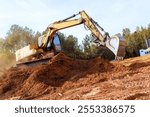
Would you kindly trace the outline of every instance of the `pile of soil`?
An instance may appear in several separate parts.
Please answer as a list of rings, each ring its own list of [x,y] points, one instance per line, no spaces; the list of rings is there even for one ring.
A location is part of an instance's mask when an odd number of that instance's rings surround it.
[[[52,59],[50,60],[48,64],[45,64],[32,67],[14,67],[5,72],[0,81],[0,99],[150,99],[150,76],[148,71],[149,67],[148,63],[144,63],[132,61],[131,63],[126,61],[122,62],[111,62],[104,60],[100,57],[90,60],[78,60],[67,57],[64,53],[60,53]]]

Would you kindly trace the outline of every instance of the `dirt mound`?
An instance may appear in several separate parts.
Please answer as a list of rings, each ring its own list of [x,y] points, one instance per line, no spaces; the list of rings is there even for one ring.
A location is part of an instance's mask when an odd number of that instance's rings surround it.
[[[25,98],[33,98],[48,93],[54,93],[57,88],[58,87],[62,87],[66,81],[76,81],[85,76],[88,74],[92,74],[92,73],[109,71],[114,66],[108,62],[100,58],[98,58],[91,60],[75,60],[70,58],[66,56],[62,53],[60,53],[51,60],[50,59],[49,64],[45,65],[40,65],[35,67],[29,68],[21,67],[23,68],[12,68],[7,71],[3,76],[2,80],[0,82],[0,94],[2,99],[5,98],[9,98],[19,96],[24,99]]]
[[[148,77],[148,73],[146,69],[149,69],[149,66],[144,67],[142,63],[137,63],[131,62],[133,63],[127,66],[123,64],[126,62],[109,62],[100,58],[99,57],[91,60],[77,60],[67,57],[65,54],[61,53],[50,60],[48,64],[44,65],[39,65],[34,67],[26,68],[27,67],[12,68],[5,72],[0,81],[0,99],[150,99],[150,80]],[[134,68],[138,64],[142,66],[134,70]],[[142,76],[143,71],[146,73]]]

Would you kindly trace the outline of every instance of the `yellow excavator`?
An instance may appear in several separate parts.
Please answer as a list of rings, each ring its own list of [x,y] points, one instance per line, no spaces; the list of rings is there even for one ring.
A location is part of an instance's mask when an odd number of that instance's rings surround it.
[[[57,54],[62,51],[62,46],[61,41],[58,34],[57,35],[57,31],[67,28],[69,28],[78,25],[84,24],[91,32],[91,33],[95,40],[94,41],[95,43],[99,43],[100,47],[103,46],[107,47],[108,49],[112,51],[112,53],[117,57],[115,58],[122,57],[123,57],[125,53],[124,49],[125,47],[124,45],[125,41],[118,36],[117,35],[115,36],[110,37],[108,33],[104,31],[104,29],[95,21],[89,16],[87,14],[85,11],[81,11],[77,14],[75,14],[63,20],[57,21],[49,25],[47,29],[47,33],[39,38],[38,40],[38,44],[36,45],[31,44],[16,51],[16,59],[17,65],[33,65],[41,63],[47,63],[51,58]],[[80,15],[80,17],[76,19],[72,19],[78,15]],[[103,32],[103,36],[102,34]]]

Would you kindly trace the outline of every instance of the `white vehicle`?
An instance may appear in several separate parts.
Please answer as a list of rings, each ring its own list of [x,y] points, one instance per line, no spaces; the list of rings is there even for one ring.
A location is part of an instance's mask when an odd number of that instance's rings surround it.
[[[139,50],[140,56],[142,56],[150,54],[150,39],[146,39],[146,43],[147,49],[141,49]]]

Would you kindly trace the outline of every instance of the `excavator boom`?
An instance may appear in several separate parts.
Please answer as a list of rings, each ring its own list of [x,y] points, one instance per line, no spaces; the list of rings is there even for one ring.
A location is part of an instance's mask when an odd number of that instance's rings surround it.
[[[81,11],[81,12],[63,20],[62,20],[55,22],[48,26],[48,30],[49,30],[46,37],[43,42],[43,47],[46,47],[47,43],[50,40],[48,39],[52,39],[54,35],[58,30],[62,30],[63,29],[72,27],[78,25],[83,24],[87,26],[91,32],[94,37],[98,39],[101,43],[104,42],[104,38],[94,23],[94,20],[87,15],[85,11]],[[80,14],[81,17],[78,19],[69,20],[69,19],[74,17],[78,15]]]

